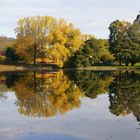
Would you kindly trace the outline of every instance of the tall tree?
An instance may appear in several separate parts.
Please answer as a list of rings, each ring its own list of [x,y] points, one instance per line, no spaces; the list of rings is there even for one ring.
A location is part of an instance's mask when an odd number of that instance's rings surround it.
[[[23,58],[28,62],[34,61],[34,65],[36,62],[37,58],[41,58],[45,61],[45,58],[51,59],[56,63],[61,66],[63,66],[64,61],[66,61],[68,56],[78,50],[83,42],[83,36],[80,31],[79,29],[75,29],[71,23],[67,23],[64,19],[56,19],[52,17],[46,16],[42,17],[38,16],[39,17],[30,17],[19,20],[18,25],[16,29],[17,36],[16,47],[16,53]],[[57,50],[61,50],[59,51],[57,53]]]
[[[132,66],[136,63],[140,61],[140,15],[137,15],[137,17],[132,24],[124,21],[120,21],[118,20],[111,23],[109,28],[110,32],[109,41],[109,48],[110,52],[114,55],[115,59],[115,60],[119,61],[120,66],[123,61],[127,67],[128,66],[130,62]]]
[[[127,45],[129,42],[130,47],[129,45],[130,50],[129,48],[130,60],[130,62],[132,66],[136,63],[140,61],[140,15],[138,15],[136,19],[130,27],[128,28],[127,33],[128,36],[126,42],[127,40]]]
[[[109,39],[109,48],[110,52],[114,55],[116,61],[119,61],[119,65],[121,65],[123,60],[124,60],[124,54],[122,52],[122,47],[124,44],[124,37],[126,33],[126,31],[127,27],[128,29],[129,23],[125,21],[121,21],[117,20],[113,22],[112,22],[109,27],[110,32]]]
[[[70,24],[66,23],[62,18],[61,20],[60,18],[59,23],[54,29],[48,37],[48,42],[50,42],[52,46],[52,47],[47,50],[47,54],[48,59],[54,60],[52,61],[57,64],[62,67],[69,57],[75,53],[75,52],[79,50],[79,49],[84,43],[84,35],[82,35],[79,29],[75,29],[71,23]]]
[[[37,16],[39,17],[29,17],[22,19],[20,19],[18,23],[18,27],[16,29],[17,38],[16,45],[16,51],[18,55],[26,60],[27,62],[32,61],[36,64],[37,53],[41,50],[42,50],[44,45],[45,45],[47,39],[48,33],[49,32],[51,28],[50,26],[55,20],[54,18],[50,17],[43,17]]]

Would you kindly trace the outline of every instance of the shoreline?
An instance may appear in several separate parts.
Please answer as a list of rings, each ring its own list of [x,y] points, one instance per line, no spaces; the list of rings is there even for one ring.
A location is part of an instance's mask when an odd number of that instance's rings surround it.
[[[55,71],[59,69],[54,68],[51,66],[43,66],[37,65],[39,66],[27,65],[12,65],[0,64],[0,72],[8,72],[12,71],[10,72],[15,71]]]
[[[80,70],[89,70],[102,71],[109,71],[107,70],[112,71],[125,70],[140,70],[140,67],[138,66],[91,66],[93,67],[79,68],[76,69]]]
[[[0,64],[0,72],[7,71],[7,72],[10,71],[47,71],[66,70],[68,71],[73,70],[87,70],[102,71],[116,71],[127,70],[125,71],[129,70],[127,71],[132,70],[140,70],[140,66],[96,66],[88,67],[72,68],[58,68],[48,65],[49,66],[45,65],[47,66],[39,65],[34,66],[32,65],[8,65]]]

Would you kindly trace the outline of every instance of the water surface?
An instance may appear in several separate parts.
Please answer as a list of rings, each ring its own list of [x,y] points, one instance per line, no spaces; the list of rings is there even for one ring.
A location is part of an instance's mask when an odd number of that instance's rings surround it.
[[[5,140],[76,140],[125,140],[140,140],[140,127],[139,123],[140,119],[140,76],[139,72],[105,72],[83,71],[77,71],[65,72],[62,71],[58,72],[16,72],[0,73],[0,139]]]

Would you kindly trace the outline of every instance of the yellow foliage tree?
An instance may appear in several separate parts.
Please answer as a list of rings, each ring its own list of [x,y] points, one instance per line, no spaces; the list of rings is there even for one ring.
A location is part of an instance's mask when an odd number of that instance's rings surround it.
[[[34,62],[34,64],[36,64],[37,58],[42,58],[42,60],[49,59],[47,58],[52,59],[52,61],[60,66],[63,66],[63,64],[67,59],[68,57],[78,50],[84,41],[83,38],[84,38],[79,29],[75,29],[71,23],[67,23],[64,19],[57,19],[52,17],[46,16],[40,17],[42,16],[37,16],[39,17],[29,17],[22,19],[20,19],[18,23],[18,27],[16,29],[17,38],[15,47],[17,55],[24,59],[27,63]]]

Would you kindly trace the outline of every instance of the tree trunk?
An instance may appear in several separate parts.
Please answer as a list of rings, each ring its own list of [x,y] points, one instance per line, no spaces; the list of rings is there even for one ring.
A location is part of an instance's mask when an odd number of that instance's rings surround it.
[[[34,77],[33,75],[34,83],[33,87],[34,85],[34,90],[35,94],[37,90],[37,86],[36,77],[36,72],[34,72]]]
[[[131,66],[134,66],[134,62],[131,62]]]
[[[128,66],[128,62],[126,62],[125,65]]]
[[[126,59],[125,65],[128,66],[128,64],[129,64],[127,60]]]
[[[127,58],[125,60],[125,65],[128,66],[129,64],[129,62]]]
[[[123,65],[122,64],[121,60],[119,60],[119,66]]]

